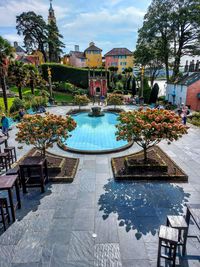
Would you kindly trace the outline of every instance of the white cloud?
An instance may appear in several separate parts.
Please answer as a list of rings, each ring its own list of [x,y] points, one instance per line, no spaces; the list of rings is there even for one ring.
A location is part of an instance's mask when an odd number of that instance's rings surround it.
[[[15,26],[16,22],[16,15],[20,15],[23,12],[33,11],[36,13],[41,15],[47,20],[49,5],[45,4],[40,0],[21,0],[23,1],[15,0],[8,0],[4,5],[0,6],[0,26],[2,27],[6,27]],[[54,8],[56,15],[57,18],[60,19],[64,18],[69,9],[54,5]]]
[[[11,44],[15,43],[13,42],[16,41],[20,43],[23,43],[23,38],[20,36],[16,34],[4,34],[3,37],[4,38],[10,42]]]
[[[79,42],[81,44],[85,43],[86,47],[90,41],[97,41],[96,45],[98,46],[110,48],[118,46],[125,46],[126,41],[128,40],[128,43],[133,43],[133,39],[134,33],[136,33],[138,29],[141,25],[144,14],[144,12],[134,7],[127,7],[127,8],[115,10],[116,11],[105,9],[98,11],[100,12],[95,12],[81,13],[71,21],[62,26],[62,33],[67,36],[69,41],[75,43]],[[133,44],[132,45],[130,48],[132,48]]]

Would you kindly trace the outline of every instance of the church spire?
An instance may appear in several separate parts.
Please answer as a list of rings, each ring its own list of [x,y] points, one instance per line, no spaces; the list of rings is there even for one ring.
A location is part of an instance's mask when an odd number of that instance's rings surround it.
[[[55,24],[56,22],[56,16],[55,18],[54,10],[52,6],[52,0],[50,0],[49,14],[48,17],[48,23],[52,22],[52,20]]]

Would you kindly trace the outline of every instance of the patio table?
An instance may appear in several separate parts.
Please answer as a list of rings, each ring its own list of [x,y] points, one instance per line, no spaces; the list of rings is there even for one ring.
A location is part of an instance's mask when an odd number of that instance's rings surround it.
[[[13,222],[14,222],[16,218],[15,213],[16,208],[20,209],[21,208],[21,204],[19,188],[18,179],[18,175],[12,175],[8,176],[0,176],[0,191],[6,190],[7,191],[8,191],[9,202],[10,204],[9,206],[11,210],[11,213]],[[15,186],[16,192],[16,196],[17,200],[15,205],[14,203],[13,198],[13,188]]]

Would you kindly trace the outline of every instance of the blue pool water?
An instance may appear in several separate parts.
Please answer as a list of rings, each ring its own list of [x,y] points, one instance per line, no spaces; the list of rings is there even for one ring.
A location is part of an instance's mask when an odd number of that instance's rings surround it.
[[[103,150],[108,150],[115,149],[119,148],[128,144],[127,142],[122,140],[117,142],[115,134],[117,130],[115,126],[118,122],[117,119],[118,115],[111,113],[105,113],[105,116],[99,117],[89,117],[87,113],[80,113],[71,117],[77,122],[77,126],[75,130],[71,132],[72,136],[67,139],[67,140],[63,142],[68,148],[80,150],[96,151]]]

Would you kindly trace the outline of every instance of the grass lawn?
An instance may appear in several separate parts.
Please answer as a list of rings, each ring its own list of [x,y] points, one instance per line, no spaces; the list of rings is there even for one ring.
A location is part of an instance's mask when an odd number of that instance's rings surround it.
[[[74,98],[73,95],[65,93],[57,92],[52,93],[54,94],[55,101],[58,102],[65,102],[72,103]]]
[[[31,89],[27,87],[23,87],[25,88],[22,88],[22,93],[25,97],[27,94],[31,94]],[[18,95],[18,90],[16,86],[11,87],[9,88],[11,92],[12,92]],[[39,92],[39,89],[35,89],[34,92],[35,90],[35,95],[37,96]]]
[[[73,97],[74,99],[73,95],[66,93],[56,92],[52,93],[54,94],[55,100],[57,102],[66,102],[70,103],[73,102]],[[22,89],[22,93],[24,96],[28,94],[31,94],[31,89],[27,87],[26,87]],[[13,86],[14,87],[10,87],[10,90],[15,93],[18,94],[18,90],[17,87]],[[35,89],[35,95],[37,96],[39,93],[39,89]]]
[[[55,101],[57,102],[61,102],[72,103],[74,98],[73,95],[67,93],[55,92],[54,93]],[[27,96],[25,95],[31,94],[31,89],[26,87],[22,89],[22,92],[23,96]],[[9,110],[13,102],[14,98],[13,96],[12,98],[8,98],[8,110]],[[10,91],[14,92],[17,96],[18,95],[18,91],[17,87],[10,87]],[[3,99],[4,98],[0,97],[0,107],[2,107],[2,111],[4,111],[4,104]],[[39,93],[39,89],[35,89],[35,95],[37,96]]]
[[[9,110],[13,102],[14,98],[7,98],[8,102],[8,110]],[[4,102],[2,97],[0,97],[0,107],[2,107],[3,112],[4,110]]]

